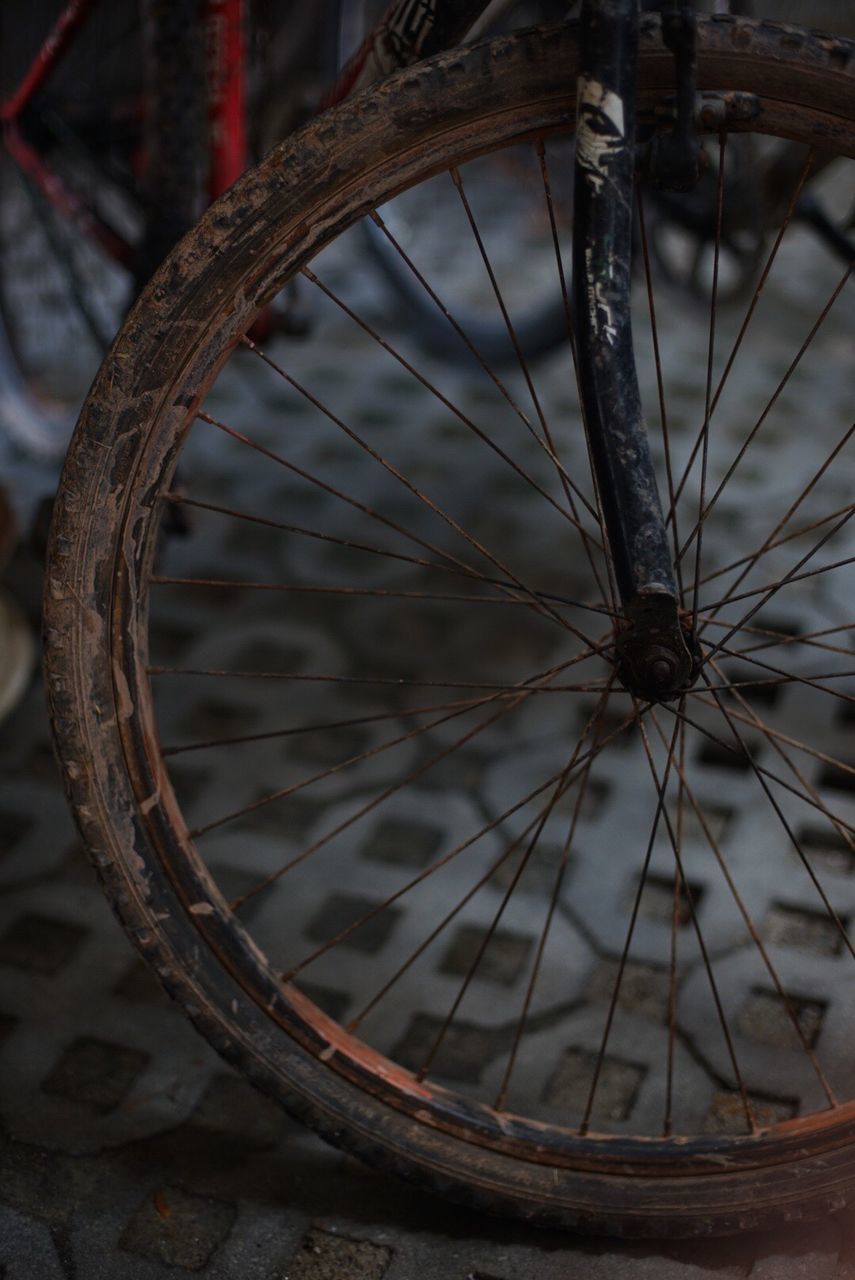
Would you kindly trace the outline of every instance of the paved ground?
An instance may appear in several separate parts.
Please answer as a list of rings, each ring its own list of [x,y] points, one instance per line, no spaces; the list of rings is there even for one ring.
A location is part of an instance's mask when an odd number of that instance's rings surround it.
[[[507,1280],[522,1275],[552,1280],[576,1276],[599,1280],[737,1280],[841,1280],[855,1274],[855,1242],[850,1242],[850,1215],[768,1236],[694,1245],[659,1243],[621,1246],[517,1228],[417,1196],[404,1186],[368,1171],[301,1130],[224,1066],[148,977],[109,911],[79,850],[55,775],[38,686],[3,729],[0,807],[4,848],[0,905],[0,1106],[0,1262],[5,1280],[144,1280],[195,1274],[231,1280]]]
[[[3,728],[0,806],[4,852],[0,901],[0,1101],[0,1263],[5,1280],[146,1280],[195,1274],[223,1280],[507,1280],[521,1275],[553,1280],[576,1276],[599,1280],[736,1280],[841,1280],[855,1274],[855,1241],[850,1242],[850,1214],[780,1233],[693,1246],[665,1242],[623,1246],[518,1228],[424,1198],[342,1156],[296,1126],[228,1069],[198,1037],[142,968],[103,900],[79,847],[56,780],[39,687]]]
[[[855,1275],[855,1223],[847,1213],[817,1225],[695,1246],[660,1243],[621,1246],[523,1230],[422,1198],[321,1145],[225,1068],[148,976],[113,919],[79,847],[56,777],[38,685],[0,732],[0,1260],[6,1280],[148,1278],[186,1274],[271,1280],[508,1280],[514,1276],[690,1280],[702,1276],[812,1280]],[[290,663],[304,674],[396,671],[416,651],[443,653],[461,675],[488,677],[536,654],[539,666],[550,662],[557,634],[535,622],[494,628],[479,648],[468,625],[436,605],[418,619],[395,601],[364,617],[327,600],[294,604],[283,633],[277,615],[211,586],[199,594],[167,587],[158,603],[154,658],[197,667],[214,661],[202,619],[216,617],[217,660],[257,671]],[[393,438],[396,460],[526,573],[536,565],[551,583],[550,535],[542,513],[494,460],[469,468],[470,437],[365,338],[320,301],[314,342],[280,349],[302,380],[340,406],[374,442]],[[510,760],[502,734],[487,735],[455,765],[334,847],[348,884],[326,869],[284,901],[274,893],[244,919],[281,966],[292,960],[277,926],[281,909],[296,915],[295,946],[320,942],[364,909],[381,875],[411,874],[445,842],[500,814],[508,794],[560,756],[567,713],[543,700],[521,719],[523,750]],[[646,765],[636,739],[594,783],[582,814],[573,870],[551,941],[564,972],[570,955],[577,989],[571,1002],[545,969],[540,997],[546,1012],[531,1063],[529,1106],[575,1107],[584,1095],[638,869],[599,853],[616,848],[643,818],[636,784]],[[281,841],[304,842],[387,782],[387,757],[368,754],[382,739],[366,721],[354,737],[305,739],[302,751],[254,749],[239,769],[232,749],[175,764],[175,787],[193,822],[264,796],[283,774],[298,779],[355,752],[362,758],[346,776],[329,778],[280,824],[272,805],[252,811],[236,832],[213,833],[205,853],[223,895],[238,897],[281,858]],[[757,810],[744,776],[698,745],[691,777],[738,873],[750,883],[750,904],[798,1001],[798,1020],[813,1044],[846,1026],[850,986],[825,921],[804,907],[803,873],[792,858],[773,876],[752,874],[780,853],[773,826]],[[811,1102],[813,1084],[755,971],[697,831],[688,833],[687,871],[725,979],[750,1095],[764,1122],[788,1117]],[[643,1126],[657,1110],[662,1048],[671,894],[669,849],[659,841],[615,1035],[602,1076],[600,1127]],[[272,448],[284,421],[295,462],[326,474],[423,532],[430,525],[361,459],[342,451],[335,431],[244,357],[220,384],[208,408]],[[720,534],[722,555],[745,545],[764,482],[787,493],[787,464],[808,465],[812,443],[803,430],[822,386],[823,422],[848,422],[849,400],[840,372],[851,357],[850,307],[832,320],[806,381],[789,384],[760,468],[736,488]],[[278,544],[264,528],[237,537],[228,520],[198,514],[192,539],[167,548],[169,572],[335,584],[361,580],[343,549],[295,539]],[[778,314],[774,330],[764,325],[720,412],[721,466],[774,380],[782,334],[796,345],[837,274],[821,253],[805,268],[806,241],[787,245],[771,306]],[[506,1002],[522,990],[533,945],[528,908],[506,915],[482,971],[478,1016],[462,1022],[438,1072],[462,1091],[490,1084],[507,1041]],[[198,430],[187,467],[199,497],[238,505],[270,498],[270,509],[343,536],[355,536],[307,487],[253,468],[245,453]],[[370,1030],[372,1040],[415,1067],[443,995],[468,969],[492,913],[475,898],[430,964],[431,997],[414,981]],[[681,1101],[688,1122],[713,1133],[732,1126],[734,1092],[718,1046],[704,1033],[710,1010],[698,960],[683,942],[680,1016],[688,1052]],[[276,729],[279,714],[265,689],[202,690],[185,679],[158,696],[168,743]],[[318,1003],[339,1015],[369,993],[373,976],[400,956],[411,931],[375,923],[345,963],[323,959],[310,989]],[[691,416],[703,329],[695,311],[674,305],[662,321],[676,432]],[[430,359],[422,366],[505,444],[518,428],[492,387]],[[343,255],[328,262],[325,278],[371,312],[377,289]],[[830,624],[838,605],[809,588],[775,623]],[[827,837],[813,848],[845,904],[853,900],[852,867]],[[559,358],[537,369],[546,404],[570,414],[567,370]],[[36,616],[38,567],[22,549],[9,575],[12,588]],[[557,833],[549,831],[528,902],[544,898],[554,875]],[[358,691],[311,699],[312,716],[346,705],[354,719],[368,714]],[[767,713],[783,731],[799,721],[803,704],[786,696]],[[408,584],[394,565],[369,579],[377,589]],[[850,1056],[840,1050],[833,1066],[851,1090]],[[586,567],[573,562],[574,589],[591,589]],[[395,755],[395,770],[411,767],[411,743]],[[722,344],[736,322],[736,312],[721,321]],[[847,725],[834,721],[828,733],[843,743]],[[656,400],[647,354],[646,403]],[[35,488],[37,467],[19,470]],[[567,566],[554,571],[567,592]]]

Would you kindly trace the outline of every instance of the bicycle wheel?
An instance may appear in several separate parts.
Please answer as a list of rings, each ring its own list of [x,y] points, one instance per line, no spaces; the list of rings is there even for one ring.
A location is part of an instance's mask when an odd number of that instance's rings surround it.
[[[33,148],[66,193],[51,200],[17,155],[13,137],[4,135],[0,169],[0,341],[3,350],[1,426],[29,453],[58,457],[65,451],[73,422],[92,379],[122,319],[129,297],[129,264],[111,256],[95,236],[83,229],[91,210],[119,240],[130,246],[140,235],[141,223],[131,157],[140,146],[138,112],[140,99],[138,22],[125,6],[96,12],[77,36],[61,62],[17,122],[22,139]],[[41,6],[37,13],[3,15],[0,76],[4,98],[19,83],[61,7]],[[79,212],[70,212],[76,202],[83,202]]]
[[[27,452],[54,458],[63,455],[80,405],[135,293],[200,213],[203,74],[198,5],[141,3],[103,9],[91,14],[57,66],[16,122],[18,133],[45,171],[37,181],[11,135],[0,157],[0,426]],[[23,23],[19,14],[6,25],[0,84],[17,85],[50,27],[51,15],[42,8]]]
[[[822,173],[829,200],[849,200],[855,151],[855,61],[851,44],[716,17],[698,24],[699,75],[717,152],[741,130],[804,144],[807,156],[749,306],[671,313],[638,295],[636,348],[687,609],[697,611],[704,663],[698,684],[678,702],[642,706],[621,688],[610,659],[616,616],[568,351],[537,372],[454,371],[408,350],[385,316],[350,229],[393,195],[444,171],[460,197],[460,223],[447,229],[481,253],[464,205],[468,164],[488,152],[572,133],[577,40],[572,24],[481,43],[413,68],[318,121],[279,148],[214,206],[150,284],[97,379],[75,436],[59,495],[46,597],[47,678],[63,773],[84,837],[125,928],[200,1029],[227,1058],[332,1141],[435,1192],[540,1223],[645,1235],[717,1232],[842,1205],[855,1183],[851,1033],[853,857],[851,494],[849,279],[789,217],[819,146],[842,156]],[[318,319],[309,343],[261,348],[246,337],[257,312],[295,274],[318,296]],[[642,24],[639,108],[647,119],[671,92],[672,63],[653,20]],[[193,537],[160,543],[164,509],[178,503],[193,516]]]

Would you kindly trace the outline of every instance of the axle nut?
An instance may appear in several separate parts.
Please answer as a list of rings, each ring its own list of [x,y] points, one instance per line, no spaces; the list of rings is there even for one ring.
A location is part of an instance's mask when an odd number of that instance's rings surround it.
[[[648,674],[651,681],[657,688],[666,688],[676,673],[676,663],[663,656],[654,659],[648,666]]]

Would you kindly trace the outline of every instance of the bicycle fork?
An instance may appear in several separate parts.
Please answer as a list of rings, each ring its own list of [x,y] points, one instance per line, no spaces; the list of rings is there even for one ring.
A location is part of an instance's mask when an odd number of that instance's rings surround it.
[[[573,242],[573,279],[577,350],[583,415],[623,617],[618,624],[617,646],[619,674],[627,688],[638,696],[658,701],[676,697],[694,682],[699,664],[690,620],[679,611],[679,597],[640,399],[634,359],[630,311],[630,288],[635,160],[636,71],[638,46],[638,0],[585,0],[582,12],[581,68],[578,83]]]

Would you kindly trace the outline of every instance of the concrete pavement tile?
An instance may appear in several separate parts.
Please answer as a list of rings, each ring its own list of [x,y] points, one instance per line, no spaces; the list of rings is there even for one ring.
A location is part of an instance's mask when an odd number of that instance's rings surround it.
[[[0,1206],[0,1275],[3,1280],[67,1280],[48,1226],[41,1222],[37,1222],[5,1206]]]
[[[287,1264],[271,1276],[271,1280],[384,1280],[392,1257],[392,1252],[389,1248],[375,1244],[368,1240],[359,1240],[314,1226],[303,1238],[297,1251]]]
[[[855,1215],[849,1210],[845,1210],[836,1216],[836,1221],[840,1228],[842,1240],[835,1280],[855,1280]]]
[[[837,1280],[839,1259],[843,1235],[841,1225],[833,1218],[823,1223],[778,1231],[761,1239],[757,1247],[757,1254],[750,1273],[750,1280]]]
[[[233,1203],[193,1194],[176,1187],[159,1187],[151,1190],[127,1225],[119,1242],[119,1249],[176,1267],[194,1271],[202,1270],[231,1231],[237,1211]]]
[[[566,1236],[560,1245],[553,1234],[498,1227],[492,1233],[492,1239],[479,1233],[475,1239],[454,1238],[444,1239],[434,1230],[428,1236],[402,1238],[396,1253],[396,1259],[385,1280],[474,1280],[515,1280],[522,1275],[537,1280],[640,1280],[746,1280],[751,1260],[739,1247],[722,1249],[718,1242],[696,1247],[694,1260],[675,1256],[666,1245],[604,1244],[600,1247],[579,1237]]]

